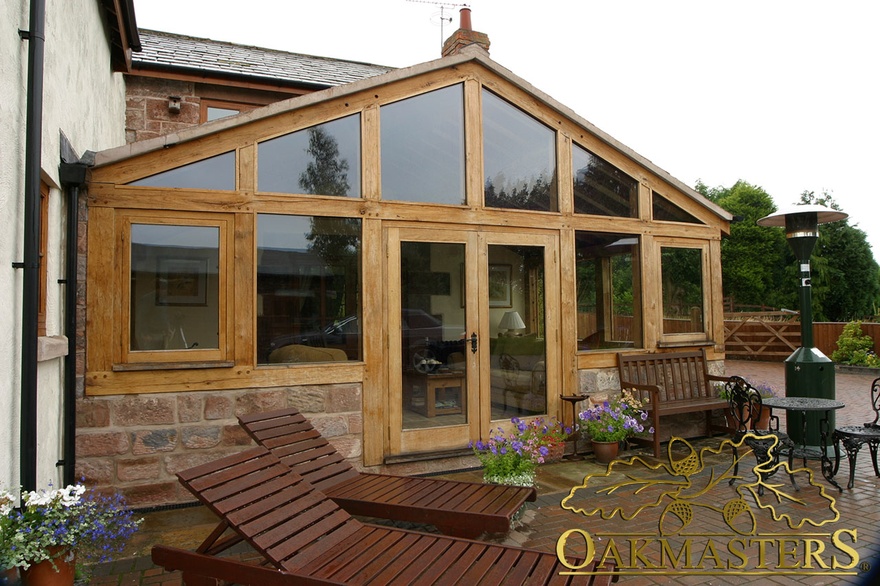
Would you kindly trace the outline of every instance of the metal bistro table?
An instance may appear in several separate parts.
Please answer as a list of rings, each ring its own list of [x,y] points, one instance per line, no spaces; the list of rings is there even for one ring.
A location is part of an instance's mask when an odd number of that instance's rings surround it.
[[[805,467],[808,458],[820,460],[822,473],[826,480],[842,491],[841,487],[834,479],[834,466],[827,453],[829,440],[831,435],[829,428],[829,412],[845,407],[844,403],[833,399],[802,397],[772,397],[762,400],[765,407],[784,409],[787,413],[795,411],[802,413],[802,433],[803,443],[800,448],[789,448],[789,464],[790,468],[795,457],[802,458]],[[820,440],[821,444],[818,450],[806,448],[806,413],[818,411],[824,412],[824,417],[819,421],[820,427]]]

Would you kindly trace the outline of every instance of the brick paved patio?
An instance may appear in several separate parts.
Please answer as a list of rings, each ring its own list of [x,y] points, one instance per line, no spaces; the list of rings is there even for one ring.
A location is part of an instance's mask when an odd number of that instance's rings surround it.
[[[851,577],[830,576],[831,570],[812,576],[759,575],[683,576],[623,576],[620,581],[632,585],[669,583],[692,584],[839,584],[870,584],[874,573],[866,569],[880,567],[880,479],[875,477],[867,447],[859,455],[855,487],[840,493],[822,478],[816,461],[808,463],[816,480],[836,502],[841,518],[831,529],[855,529],[857,533],[856,549],[864,570]],[[619,520],[603,521],[596,516],[586,517],[562,508],[561,500],[588,475],[602,475],[606,469],[589,458],[579,462],[564,462],[540,467],[538,479],[540,497],[536,503],[530,503],[517,527],[507,535],[482,536],[486,539],[550,551],[555,550],[557,540],[566,530],[581,527],[595,534],[621,529],[624,525]],[[175,586],[182,583],[179,572],[167,573],[153,566],[148,557],[149,547],[157,541],[193,548],[213,526],[213,518],[201,508],[190,508],[148,514],[132,557],[94,568],[91,584],[98,586],[156,585]],[[837,412],[837,425],[862,424],[869,410],[871,373],[837,372],[836,377],[836,395],[847,407]],[[727,372],[743,375],[754,383],[765,382],[784,390],[784,368],[783,364],[730,361],[726,366]],[[723,520],[716,512],[703,507],[693,507],[693,520],[689,526],[693,532],[716,533],[724,527]],[[650,519],[645,515],[643,519],[624,524],[627,531],[657,532],[657,515]],[[716,494],[705,497],[723,502],[736,495],[736,487],[749,478],[729,486],[726,480],[718,485]],[[787,529],[759,511],[755,514],[759,533]],[[788,493],[792,493],[787,474],[779,474],[770,479]],[[844,457],[837,479],[845,486],[849,469]],[[449,478],[480,479],[480,472],[450,474]],[[816,498],[817,490],[804,489],[798,495],[808,501]],[[625,456],[640,455],[649,460],[649,451],[636,449],[627,452]],[[693,441],[695,446],[717,445],[720,439]],[[244,558],[254,558],[254,553],[244,551],[234,554]],[[827,527],[800,529],[828,533]],[[674,551],[680,551],[681,542],[669,542]],[[823,502],[815,502],[811,509],[827,508]],[[595,502],[593,498],[580,498],[580,504]],[[756,544],[745,553],[757,556]],[[716,457],[729,463],[730,454]],[[750,468],[746,459],[740,473]],[[844,565],[849,559],[838,552]]]

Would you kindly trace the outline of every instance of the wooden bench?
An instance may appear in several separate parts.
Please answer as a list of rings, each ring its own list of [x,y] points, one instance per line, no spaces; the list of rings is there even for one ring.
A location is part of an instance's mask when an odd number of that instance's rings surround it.
[[[433,525],[445,534],[474,538],[485,532],[509,532],[513,517],[527,501],[536,501],[535,488],[494,485],[429,478],[365,473],[357,471],[295,408],[239,416],[239,423],[255,441],[269,450],[285,464],[331,498],[349,514]]]
[[[602,566],[602,575],[574,576],[560,575],[569,570],[552,553],[361,523],[261,446],[178,473],[179,481],[220,519],[220,523],[195,552],[159,545],[152,548],[152,561],[168,570],[181,570],[186,586],[215,586],[222,581],[257,586],[275,586],[301,584],[498,584],[585,584],[608,585],[612,580],[613,565]],[[243,539],[266,560],[264,565],[250,564],[217,555],[232,543]],[[593,571],[594,561],[583,570]]]
[[[728,408],[728,401],[720,397],[712,383],[728,381],[729,377],[709,374],[705,348],[699,351],[641,354],[618,354],[618,364],[621,389],[630,389],[645,402],[645,410],[649,413],[654,432],[650,438],[637,437],[632,440],[652,445],[655,458],[660,456],[660,416],[697,412],[705,412],[706,422],[705,433],[710,436],[713,431],[730,432],[728,427],[713,425],[711,419],[711,411]]]

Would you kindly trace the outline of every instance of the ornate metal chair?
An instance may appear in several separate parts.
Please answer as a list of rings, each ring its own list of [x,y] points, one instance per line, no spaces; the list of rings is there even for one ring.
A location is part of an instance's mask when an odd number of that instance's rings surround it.
[[[779,418],[774,415],[770,417],[769,430],[755,430],[755,423],[760,419],[763,406],[761,393],[740,376],[731,376],[725,384],[730,411],[733,415],[736,427],[733,433],[733,441],[736,445],[745,438],[745,442],[752,450],[759,464],[770,461],[777,465],[779,461],[779,453],[782,448],[793,449],[793,443],[787,434],[779,430]],[[729,482],[731,486],[738,475],[738,449],[733,445],[734,463],[733,476]],[[760,476],[762,481],[775,473],[775,465],[773,470]],[[779,440],[772,453],[773,435]],[[794,476],[790,474],[791,483],[797,488]],[[763,486],[759,486],[759,494],[763,494]],[[752,434],[755,438],[746,438],[748,434]]]
[[[868,422],[861,426],[855,425],[836,428],[832,436],[835,449],[835,457],[834,474],[836,475],[839,468],[840,458],[840,443],[842,442],[847,453],[850,469],[849,480],[847,488],[852,489],[854,482],[855,470],[857,457],[862,445],[868,443],[876,476],[880,477],[880,469],[878,469],[877,455],[880,444],[880,377],[873,381],[871,388],[871,403],[874,414],[873,422]]]

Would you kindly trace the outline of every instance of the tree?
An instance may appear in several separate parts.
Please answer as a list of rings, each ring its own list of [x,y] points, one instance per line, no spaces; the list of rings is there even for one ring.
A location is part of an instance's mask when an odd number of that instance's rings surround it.
[[[326,321],[328,317],[341,317],[356,310],[358,286],[358,261],[360,254],[361,230],[360,220],[356,218],[345,218],[316,216],[310,219],[310,230],[306,237],[309,242],[309,250],[319,256],[325,263],[324,289],[334,291],[326,300],[325,315],[320,316]],[[304,192],[322,195],[346,196],[349,189],[348,176],[349,162],[340,158],[338,144],[334,137],[319,126],[309,129],[309,145],[307,152],[312,158],[299,178],[300,185]]]
[[[821,288],[821,315],[815,311],[817,318],[830,321],[847,322],[873,316],[880,299],[880,268],[874,258],[865,232],[855,226],[849,225],[849,219],[820,225],[819,237],[813,256],[818,259],[816,274],[813,279],[814,288]],[[817,197],[813,191],[803,191],[799,203],[820,205],[840,211],[839,206],[827,191]]]
[[[723,240],[721,245],[723,292],[739,305],[771,306],[777,308],[798,306],[795,276],[786,269],[794,264],[794,256],[787,244],[783,230],[762,228],[756,224],[757,220],[776,211],[772,198],[761,188],[741,180],[729,188],[717,187],[711,189],[700,181],[695,188],[708,198],[735,216],[729,237]]]

